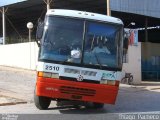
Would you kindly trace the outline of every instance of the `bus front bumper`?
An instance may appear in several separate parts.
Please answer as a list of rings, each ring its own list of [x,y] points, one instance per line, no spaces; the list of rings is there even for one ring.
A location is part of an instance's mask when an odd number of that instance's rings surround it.
[[[104,103],[111,104],[115,104],[116,99],[118,92],[119,87],[118,86],[99,84],[88,83],[82,82],[78,82],[65,80],[61,80],[57,79],[49,78],[38,77],[37,79],[36,88],[36,95],[39,96],[43,96],[52,98],[57,99],[61,99],[74,100],[90,102]]]

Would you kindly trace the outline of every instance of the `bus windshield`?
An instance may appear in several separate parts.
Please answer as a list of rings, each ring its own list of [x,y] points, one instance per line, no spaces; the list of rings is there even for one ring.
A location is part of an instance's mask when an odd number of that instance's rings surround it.
[[[88,65],[88,66],[117,68],[121,66],[122,64],[122,35],[123,31],[122,29],[122,25],[113,24],[101,22],[82,19],[68,18],[52,16],[48,16],[45,23],[44,32],[41,44],[39,60],[48,61],[59,62],[69,64],[73,63],[76,64],[80,64],[81,66],[85,65],[84,66]]]

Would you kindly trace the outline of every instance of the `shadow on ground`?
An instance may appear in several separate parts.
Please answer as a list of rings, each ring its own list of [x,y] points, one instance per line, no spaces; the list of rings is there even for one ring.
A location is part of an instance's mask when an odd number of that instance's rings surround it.
[[[89,105],[90,104],[74,101],[59,101],[61,102],[57,102],[57,106],[55,107],[50,107],[49,110],[59,110],[60,113],[67,114],[95,114],[106,113],[106,112],[105,108],[100,109],[96,109],[90,106]],[[86,107],[86,104],[89,106]]]

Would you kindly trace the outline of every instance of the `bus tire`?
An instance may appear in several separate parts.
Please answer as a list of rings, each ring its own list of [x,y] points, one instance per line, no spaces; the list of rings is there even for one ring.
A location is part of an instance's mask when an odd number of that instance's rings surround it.
[[[99,109],[103,108],[104,106],[104,104],[102,103],[95,103],[94,101],[93,106],[94,108]]]
[[[39,96],[36,95],[34,91],[34,102],[36,107],[41,110],[45,110],[48,109],[49,106],[51,102],[51,99],[47,97]]]

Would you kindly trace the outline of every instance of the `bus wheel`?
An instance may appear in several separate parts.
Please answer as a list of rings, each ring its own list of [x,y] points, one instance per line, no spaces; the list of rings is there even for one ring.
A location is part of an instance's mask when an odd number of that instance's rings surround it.
[[[102,103],[95,103],[94,101],[93,106],[94,108],[99,109],[104,107],[104,104]]]
[[[51,99],[47,97],[37,96],[34,92],[34,102],[36,107],[41,110],[44,110],[48,109],[49,106],[51,102]]]

